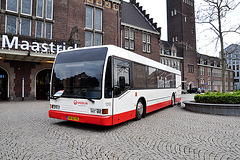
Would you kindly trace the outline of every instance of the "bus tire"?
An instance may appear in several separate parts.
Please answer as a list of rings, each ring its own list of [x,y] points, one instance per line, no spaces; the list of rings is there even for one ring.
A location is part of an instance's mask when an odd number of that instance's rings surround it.
[[[136,109],[136,120],[140,120],[143,116],[144,112],[144,104],[142,100],[140,99],[137,104]]]
[[[176,101],[175,100],[175,94],[173,92],[171,99],[171,107],[173,107],[174,106]]]

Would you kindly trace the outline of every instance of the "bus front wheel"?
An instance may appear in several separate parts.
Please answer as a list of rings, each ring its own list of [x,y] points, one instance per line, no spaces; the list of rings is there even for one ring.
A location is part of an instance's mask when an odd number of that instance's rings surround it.
[[[136,120],[140,120],[143,116],[144,110],[144,104],[142,100],[139,100],[136,107]]]

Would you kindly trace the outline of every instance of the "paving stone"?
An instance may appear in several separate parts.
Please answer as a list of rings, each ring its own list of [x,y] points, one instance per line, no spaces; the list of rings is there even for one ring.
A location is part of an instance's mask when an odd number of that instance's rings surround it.
[[[174,159],[211,159],[215,160],[226,159],[239,159],[240,147],[240,117],[209,115],[190,112],[185,110],[183,105],[180,107],[166,108],[150,114],[139,121],[129,121],[113,127],[102,127],[91,125],[52,119],[48,117],[49,102],[45,101],[35,101],[31,102],[0,102],[0,159],[95,159],[99,160],[118,159],[165,159],[169,160]],[[190,95],[183,95],[183,99],[188,99]]]

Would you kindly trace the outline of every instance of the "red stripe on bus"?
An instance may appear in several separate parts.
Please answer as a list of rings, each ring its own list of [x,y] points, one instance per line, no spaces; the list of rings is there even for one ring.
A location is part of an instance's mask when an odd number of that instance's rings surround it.
[[[77,122],[92,124],[100,125],[105,126],[109,126],[114,125],[127,121],[136,117],[136,110],[134,110],[118,114],[111,116],[104,116],[92,115],[76,113],[66,112],[61,111],[49,110],[49,117],[52,118],[60,119],[65,120],[72,121],[67,118],[68,116],[75,117],[79,118],[79,122],[78,120]],[[171,100],[170,100],[168,101],[167,101],[159,103],[149,106],[147,106],[146,111],[146,113],[149,113],[165,107],[171,105]],[[177,102],[181,100],[181,98],[177,98],[176,101]]]
[[[176,98],[176,100],[174,101],[179,102],[181,101],[181,96],[180,98]]]
[[[165,107],[171,105],[171,100],[167,101],[159,103],[153,105],[147,106],[146,111],[146,113],[149,113],[157,110]]]
[[[113,116],[113,125],[114,125],[127,121],[136,117],[136,110],[131,110],[133,111],[130,111],[114,115]]]
[[[74,117],[75,117],[79,118],[79,122],[78,120],[77,122],[93,124],[105,126],[111,126],[112,124],[112,116],[104,116],[90,115],[77,113],[73,113],[60,111],[50,110],[49,113],[49,117],[52,118],[60,119],[65,120],[72,121],[66,118],[69,116]]]

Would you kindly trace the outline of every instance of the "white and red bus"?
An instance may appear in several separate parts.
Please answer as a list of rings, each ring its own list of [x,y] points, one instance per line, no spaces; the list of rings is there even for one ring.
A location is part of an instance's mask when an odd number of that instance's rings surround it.
[[[49,117],[59,119],[79,122],[106,126],[115,125],[131,119],[140,119],[148,113],[170,105],[174,105],[181,100],[181,75],[180,71],[121,48],[110,45],[105,46],[91,47],[60,52],[56,57],[52,72],[51,87],[51,93]]]

